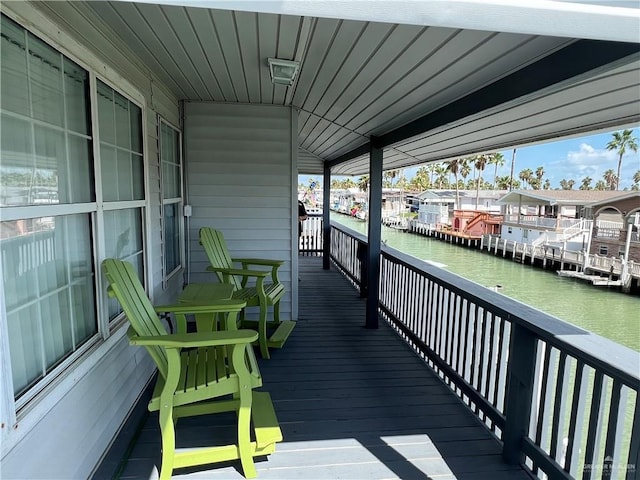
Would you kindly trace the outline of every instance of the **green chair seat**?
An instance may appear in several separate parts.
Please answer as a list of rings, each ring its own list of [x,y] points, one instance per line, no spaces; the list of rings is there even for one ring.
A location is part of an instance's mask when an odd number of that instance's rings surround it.
[[[215,273],[221,283],[231,284],[234,288],[232,298],[245,301],[248,307],[259,307],[258,321],[245,320],[244,310],[240,317],[242,326],[256,329],[259,335],[258,344],[263,358],[270,358],[269,348],[281,348],[295,327],[296,322],[290,320],[280,321],[280,301],[286,291],[284,287],[278,278],[278,270],[285,262],[278,260],[247,258],[232,258],[230,254],[222,232],[205,226],[199,233],[200,243],[203,247],[210,262],[207,270]],[[269,306],[273,307],[273,318],[268,321],[267,314]],[[248,267],[266,267],[270,270],[252,269]],[[255,280],[255,285],[249,285],[249,279]],[[241,264],[242,268],[233,267],[237,263]]]
[[[211,300],[209,304],[182,304],[153,307],[150,302],[131,264],[113,259],[106,259],[101,266],[109,284],[109,294],[118,299],[131,325],[127,333],[131,344],[145,347],[156,364],[159,374],[148,408],[152,411],[158,411],[162,440],[162,462],[159,479],[169,479],[176,468],[240,459],[245,477],[250,478],[257,476],[253,458],[271,453],[282,436],[268,393],[254,391],[263,383],[251,344],[259,338],[257,332],[246,329],[236,330],[237,317],[247,303],[239,299]],[[218,413],[232,411],[237,414],[237,439],[235,444],[198,448],[176,449],[176,422],[183,417]],[[185,317],[190,314],[209,320],[199,322],[199,326],[205,325],[211,326],[215,320],[225,325],[223,329],[186,333]],[[172,312],[181,320],[176,322],[178,333],[167,333],[156,312]],[[190,289],[202,301],[201,292],[222,291],[205,287]]]

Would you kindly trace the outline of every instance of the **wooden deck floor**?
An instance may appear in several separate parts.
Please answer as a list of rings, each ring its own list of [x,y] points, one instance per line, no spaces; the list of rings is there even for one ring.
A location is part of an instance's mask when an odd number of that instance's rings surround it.
[[[505,465],[501,460],[499,444],[417,356],[384,324],[377,330],[363,329],[365,304],[344,278],[334,270],[322,271],[320,258],[300,257],[300,321],[284,348],[273,351],[271,360],[261,362],[265,390],[270,392],[284,435],[274,454],[257,461],[258,479],[433,479],[529,479],[528,475],[518,467]],[[156,479],[160,455],[159,431],[156,414],[147,415],[144,425],[121,468],[121,479]],[[232,415],[228,418],[186,419],[178,424],[180,438],[185,439],[183,446],[210,445],[214,439],[231,435]],[[230,464],[176,471],[173,478],[196,479],[242,479],[238,462]]]

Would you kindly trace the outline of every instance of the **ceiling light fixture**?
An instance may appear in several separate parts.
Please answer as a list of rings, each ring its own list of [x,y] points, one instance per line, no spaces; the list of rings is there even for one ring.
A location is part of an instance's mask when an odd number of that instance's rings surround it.
[[[299,62],[273,58],[268,58],[269,69],[272,83],[291,86],[294,80],[300,66]]]

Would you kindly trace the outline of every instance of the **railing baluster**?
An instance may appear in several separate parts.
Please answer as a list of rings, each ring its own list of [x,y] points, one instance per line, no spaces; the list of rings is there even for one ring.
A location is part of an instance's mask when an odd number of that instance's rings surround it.
[[[523,440],[527,433],[529,418],[531,412],[537,341],[532,332],[517,324],[511,330],[511,356],[509,360],[508,388],[506,402],[506,421],[503,433],[503,458],[507,464],[523,464],[525,459],[523,451]]]
[[[603,389],[603,383],[604,377],[601,371],[596,371],[594,381],[589,419],[587,438],[585,450],[585,468],[583,474],[583,480],[589,480],[595,471],[594,466],[594,461],[597,437],[599,415],[601,410],[601,404]]]
[[[560,424],[560,418],[563,418],[563,399],[565,394],[566,378],[566,362],[567,356],[565,352],[560,352],[560,359],[557,372],[554,404],[553,411],[552,428],[550,448],[550,457],[557,460],[557,455],[559,444],[562,440],[559,436]]]
[[[497,407],[500,411],[499,396],[499,392],[501,388],[501,382],[500,380],[503,369],[502,361],[503,357],[503,351],[504,327],[505,323],[502,318],[498,317],[497,321],[499,325],[499,332],[497,336],[496,357],[496,374],[495,379],[493,385],[493,405]]]
[[[579,361],[578,362],[576,368],[575,375],[569,425],[568,440],[564,462],[564,469],[567,473],[571,471],[572,460],[574,457],[574,450],[579,444],[576,440],[576,429],[579,412],[579,404],[583,391],[582,386],[584,367],[584,363]]]
[[[611,395],[610,407],[606,435],[604,458],[603,472],[611,472],[614,465],[614,460],[617,459],[616,442],[616,434],[618,430],[618,419],[620,402],[621,390],[622,384],[616,379],[614,379]]]
[[[640,469],[640,395],[636,395],[635,402],[635,407],[633,410],[633,420],[631,430],[631,439],[629,447],[629,451],[626,464],[628,471],[627,470],[626,480],[637,480],[637,476]]]

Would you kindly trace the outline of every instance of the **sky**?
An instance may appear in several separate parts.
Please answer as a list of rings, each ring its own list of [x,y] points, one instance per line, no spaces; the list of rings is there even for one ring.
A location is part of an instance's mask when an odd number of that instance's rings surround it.
[[[559,188],[561,179],[575,180],[574,190],[579,187],[583,178],[587,176],[592,178],[591,186],[593,187],[597,181],[602,179],[604,172],[609,169],[617,172],[618,156],[617,151],[608,151],[605,146],[613,139],[612,133],[623,129],[619,129],[608,132],[595,134],[530,146],[517,148],[516,153],[514,171],[514,177],[517,178],[520,171],[529,168],[534,172],[541,165],[545,171],[544,179],[548,178],[551,183],[551,188]],[[629,188],[633,183],[632,178],[635,172],[640,171],[640,149],[638,152],[628,151],[623,157],[622,163],[620,189]],[[501,150],[506,164],[498,169],[498,176],[509,175],[512,157],[513,149]],[[405,168],[404,174],[408,180],[413,177],[419,166]],[[321,181],[321,176],[300,175],[299,182],[307,185],[309,177]],[[632,129],[636,142],[640,147],[640,128],[636,127]],[[490,181],[494,171],[494,166],[488,166],[485,172],[485,177]]]

